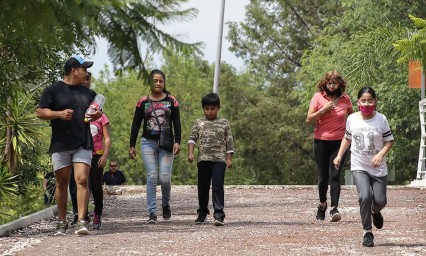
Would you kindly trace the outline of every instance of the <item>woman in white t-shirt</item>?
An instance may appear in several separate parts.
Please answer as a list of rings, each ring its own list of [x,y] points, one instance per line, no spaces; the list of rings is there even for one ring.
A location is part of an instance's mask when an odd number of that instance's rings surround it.
[[[346,152],[347,148],[351,145],[351,169],[353,178],[359,195],[360,213],[364,232],[363,237],[363,246],[370,247],[374,245],[374,237],[372,233],[372,222],[377,229],[383,228],[383,218],[380,211],[384,208],[387,203],[386,191],[388,170],[387,171],[386,155],[392,147],[394,139],[392,134],[386,117],[375,110],[377,101],[375,91],[370,87],[365,87],[359,90],[357,104],[360,111],[350,115],[347,120],[345,137],[342,142],[337,156],[333,162],[336,166],[340,165],[342,155]]]

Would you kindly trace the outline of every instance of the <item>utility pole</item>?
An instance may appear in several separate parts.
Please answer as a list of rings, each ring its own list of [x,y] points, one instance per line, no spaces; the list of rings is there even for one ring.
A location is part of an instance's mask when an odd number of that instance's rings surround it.
[[[224,16],[225,4],[225,0],[222,0],[221,11],[221,13],[219,23],[219,28],[218,39],[217,50],[215,66],[214,80],[213,89],[213,93],[219,93],[219,80],[220,66],[221,58],[222,40],[223,30]]]

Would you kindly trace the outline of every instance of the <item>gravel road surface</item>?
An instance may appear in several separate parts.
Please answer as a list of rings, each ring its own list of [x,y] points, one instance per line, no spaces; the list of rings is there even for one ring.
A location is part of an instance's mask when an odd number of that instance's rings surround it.
[[[207,224],[195,225],[197,202],[197,190],[195,186],[172,186],[172,205],[173,216],[171,221],[164,221],[159,210],[159,222],[154,225],[143,224],[147,219],[145,188],[141,186],[126,186],[121,195],[106,195],[103,224],[100,230],[93,231],[87,236],[74,235],[74,229],[70,228],[66,236],[56,237],[52,236],[55,225],[54,219],[40,222],[6,237],[0,238],[0,255],[159,255],[387,255],[426,255],[426,188],[421,189],[399,186],[390,186],[388,190],[388,206],[382,211],[385,221],[383,229],[379,230],[373,229],[376,245],[370,249],[362,246],[362,229],[355,186],[342,186],[340,205],[342,216],[341,222],[316,221],[315,217],[318,200],[317,186],[226,186],[225,191],[225,205],[226,218],[224,227],[215,227],[210,214]]]

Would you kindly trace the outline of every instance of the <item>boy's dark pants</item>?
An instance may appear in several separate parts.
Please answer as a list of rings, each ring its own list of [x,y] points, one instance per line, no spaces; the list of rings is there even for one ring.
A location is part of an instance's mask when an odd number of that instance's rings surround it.
[[[209,198],[210,182],[212,185],[212,200],[214,211],[214,219],[224,220],[225,214],[223,210],[224,206],[224,181],[226,166],[224,162],[201,161],[197,163],[198,171],[198,192],[199,208],[196,213],[209,213],[208,206]]]

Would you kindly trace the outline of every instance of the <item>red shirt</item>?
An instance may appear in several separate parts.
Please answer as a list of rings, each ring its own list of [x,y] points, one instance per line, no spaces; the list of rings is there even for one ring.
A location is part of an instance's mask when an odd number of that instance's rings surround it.
[[[349,97],[347,94],[343,93],[338,99],[337,104],[335,104],[335,108],[323,114],[317,121],[315,126],[314,135],[315,140],[316,139],[333,141],[331,140],[342,140],[344,136],[345,132],[346,118],[348,114],[353,112],[353,107]],[[310,103],[310,108],[313,108],[315,112],[324,106],[328,102],[332,100],[327,97],[325,90],[322,92],[317,92],[313,97]]]

